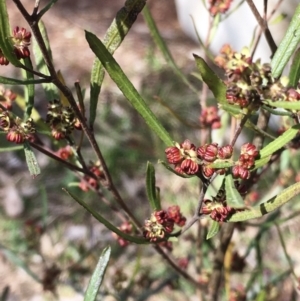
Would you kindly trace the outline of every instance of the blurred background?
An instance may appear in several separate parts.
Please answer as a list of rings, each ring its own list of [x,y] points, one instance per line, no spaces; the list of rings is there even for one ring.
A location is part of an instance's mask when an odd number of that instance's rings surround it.
[[[77,176],[42,154],[36,154],[43,173],[33,180],[29,174],[22,151],[0,152],[0,294],[8,285],[10,289],[9,301],[27,300],[31,301],[48,300],[83,300],[83,293],[100,254],[104,247],[111,244],[113,252],[105,281],[98,300],[200,300],[192,286],[174,273],[150,247],[129,245],[126,249],[120,247],[110,232],[89,215],[73,200],[62,192],[62,187],[71,186],[76,195],[86,201],[118,227],[122,222],[93,192],[82,192],[78,187],[80,180]],[[199,124],[201,83],[194,73],[196,68],[192,53],[203,54],[198,42],[188,37],[179,24],[174,0],[148,0],[148,5],[160,32],[179,67],[199,91],[199,95],[193,92],[174,74],[153,42],[146,24],[140,15],[114,57],[132,82],[175,140],[181,143],[186,137],[197,144],[200,140],[199,131],[189,124]],[[164,159],[164,147],[124,98],[112,81],[106,75],[100,95],[95,130],[98,141],[114,180],[124,198],[142,223],[151,214],[145,191],[145,174],[147,160],[155,164],[157,185],[161,190],[161,196],[164,206],[179,205],[187,217],[192,216],[199,192],[198,181],[194,179],[185,180],[176,176],[157,163],[158,159]],[[94,57],[84,37],[84,30],[90,31],[102,38],[118,11],[124,4],[125,0],[59,0],[43,18],[49,37],[56,69],[61,71],[67,85],[74,91],[74,83],[78,80],[85,91],[85,104],[89,103],[89,80]],[[260,255],[266,267],[264,271],[259,271],[260,284],[278,274],[283,279],[279,287],[275,286],[277,297],[293,290],[293,282],[286,277],[290,271],[283,252],[278,246],[278,235],[275,229],[263,232],[256,224],[245,232],[239,232],[232,245],[232,250],[250,254],[245,262],[241,262],[232,278],[237,286],[254,274],[257,262],[251,241],[261,241],[263,245]],[[197,239],[197,229],[192,228],[186,238],[174,243],[174,257],[180,262],[187,262],[191,257],[197,258],[197,249],[194,244]],[[295,263],[296,268],[300,269],[299,246],[299,218],[284,223],[288,251]],[[203,272],[199,281],[205,281],[206,270],[211,269],[211,259],[214,249],[210,241],[203,243]],[[29,28],[12,2],[7,2],[11,25]],[[37,86],[36,104],[40,114],[45,117],[47,105],[42,89]],[[0,75],[21,78],[20,72],[11,66],[0,66]],[[84,144],[82,153],[94,163],[95,157],[88,144]],[[32,12],[34,0],[23,0],[23,5]],[[272,184],[261,181],[258,193]],[[0,135],[0,144],[6,147],[5,135]],[[190,274],[198,274],[194,266],[188,266]],[[110,202],[112,197],[106,192],[101,191]],[[15,92],[23,95],[21,87],[16,87]],[[45,140],[54,151],[59,148]],[[208,102],[214,102],[213,97],[208,92]],[[289,208],[282,211],[287,214],[291,212]],[[277,172],[271,178],[275,183]],[[42,8],[48,1],[41,1]],[[246,265],[246,272],[239,275]],[[293,177],[287,172],[286,177]],[[299,206],[291,209],[297,211]]]

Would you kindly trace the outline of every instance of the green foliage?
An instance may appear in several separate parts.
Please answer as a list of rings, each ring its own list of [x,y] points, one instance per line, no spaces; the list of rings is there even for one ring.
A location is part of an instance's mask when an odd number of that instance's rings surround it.
[[[280,76],[283,70],[287,64],[292,55],[293,55],[296,48],[299,43],[300,39],[300,22],[299,18],[300,12],[300,5],[298,5],[290,24],[288,29],[275,54],[273,58],[271,63],[272,69],[272,75],[276,78]]]
[[[84,301],[92,301],[96,300],[99,288],[100,288],[109,260],[111,252],[111,249],[112,248],[108,247],[103,250],[96,267],[90,280],[89,284],[85,293]]]
[[[36,282],[55,295],[58,282],[66,282],[83,295],[86,277],[90,278],[83,300],[90,301],[112,295],[118,300],[134,299],[140,301],[153,297],[167,299],[171,287],[172,298],[182,300],[203,292],[201,298],[214,300],[224,295],[231,296],[231,274],[240,272],[239,283],[245,283],[243,293],[255,300],[267,300],[270,288],[281,285],[291,275],[297,280],[291,256],[287,252],[287,237],[282,233],[285,223],[300,216],[299,202],[292,202],[300,194],[299,173],[300,163],[299,142],[299,50],[296,51],[300,36],[299,5],[283,40],[269,65],[253,61],[249,50],[243,49],[239,54],[227,46],[216,60],[221,69],[217,70],[208,60],[212,61],[211,49],[203,49],[207,57],[194,54],[194,68],[188,76],[172,52],[145,0],[127,0],[115,16],[102,41],[96,34],[85,30],[86,45],[96,56],[90,72],[90,98],[85,100],[86,88],[77,81],[73,87],[68,87],[69,75],[59,70],[54,64],[46,26],[41,19],[44,14],[52,14],[57,1],[53,0],[40,9],[38,0],[30,14],[19,0],[13,2],[30,27],[33,36],[33,50],[30,58],[24,29],[12,38],[6,3],[0,0],[0,46],[2,63],[6,57],[16,69],[22,72],[22,79],[0,75],[0,83],[15,86],[16,95],[6,88],[0,86],[0,149],[4,173],[0,171],[1,189],[5,203],[13,190],[15,199],[21,198],[25,205],[24,213],[8,226],[3,224],[5,214],[0,211],[0,225],[5,231],[0,246],[2,255],[15,266],[21,268]],[[145,60],[146,68],[138,90],[113,55],[120,47],[141,12],[153,40]],[[281,246],[289,269],[268,266],[263,254],[269,254],[267,234],[276,225],[279,239],[272,239],[272,243]],[[203,47],[209,46],[223,21],[222,12],[214,13],[209,2],[211,27]],[[86,232],[79,243],[66,238],[69,234],[64,228],[68,223],[73,226],[77,223],[83,225]],[[34,192],[25,191],[29,182],[19,183],[24,162],[26,162]],[[256,254],[255,268],[246,273],[242,271],[251,250]],[[103,84],[106,71],[118,89],[117,93]],[[293,62],[289,72],[289,85],[281,76],[292,56]],[[41,270],[36,272],[30,264],[34,255],[40,260]],[[270,268],[277,276],[263,281],[264,268]],[[245,234],[237,232],[237,242],[232,242],[233,227],[245,229]],[[9,156],[13,151],[17,167],[10,171]],[[258,228],[255,239],[248,237],[249,226]],[[280,128],[272,128],[269,116],[278,118]],[[105,248],[98,260],[99,246],[108,242],[113,246]],[[8,289],[1,292],[1,300],[7,299]],[[247,251],[243,256],[238,253],[240,245]],[[97,244],[93,244],[96,235],[101,236]],[[24,57],[19,58],[17,50],[23,51]],[[11,107],[11,102],[16,99],[17,106]],[[43,88],[46,98],[39,97]],[[63,281],[58,278],[60,272],[64,274]],[[106,274],[103,289],[98,293]],[[239,139],[247,141],[240,147]],[[45,249],[51,250],[53,254],[49,255]],[[252,287],[261,287],[255,292]]]

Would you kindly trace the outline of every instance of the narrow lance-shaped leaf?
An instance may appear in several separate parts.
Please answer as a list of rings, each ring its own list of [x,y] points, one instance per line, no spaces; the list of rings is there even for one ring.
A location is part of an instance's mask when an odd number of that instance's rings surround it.
[[[298,101],[293,102],[283,101],[279,101],[265,100],[264,103],[273,107],[285,109],[290,110],[294,110],[299,111],[300,109],[300,102]]]
[[[276,78],[280,76],[287,63],[295,50],[300,40],[300,4],[299,4],[292,19],[287,31],[274,56],[271,62],[272,71],[272,75]]]
[[[217,161],[208,165],[209,168],[214,168],[218,169],[225,168],[229,168],[233,166],[234,166],[235,163],[232,161],[225,161],[221,160],[219,161],[215,160]]]
[[[146,188],[147,196],[151,206],[152,210],[160,210],[161,208],[161,206],[159,198],[157,196],[156,186],[155,171],[154,166],[149,162],[147,162],[146,181]]]
[[[33,52],[36,64],[38,71],[45,75],[51,76],[50,75],[50,73],[44,59],[43,55],[37,42],[34,37],[33,39]],[[42,85],[46,95],[47,100],[49,101],[54,99],[58,99],[58,92],[57,87],[53,84],[49,82]],[[50,45],[46,29],[43,22],[39,20],[39,28],[46,46],[46,48],[50,58],[52,59],[52,57]]]
[[[264,157],[261,159],[255,161],[255,165],[254,168],[251,169],[252,171],[261,167],[268,163],[271,158],[271,155]]]
[[[295,88],[296,88],[297,85],[299,81],[300,77],[300,48],[298,48],[294,55],[290,70],[289,75],[289,85]]]
[[[30,174],[34,177],[35,177],[40,174],[40,168],[36,159],[35,155],[27,141],[25,141],[24,144],[24,150],[26,161]]]
[[[143,15],[148,27],[150,31],[150,33],[155,43],[162,53],[166,61],[173,70],[176,75],[195,93],[198,94],[198,90],[190,83],[186,76],[180,69],[177,65],[172,56],[164,40],[161,36],[149,9],[146,4],[143,10]]]
[[[104,44],[112,55],[115,51],[121,44],[131,27],[134,23],[138,15],[141,11],[145,5],[146,1],[142,0],[138,1],[134,0],[127,0],[124,5],[118,13],[106,33],[104,40]],[[92,128],[96,117],[97,105],[102,83],[104,76],[104,69],[102,63],[97,57],[94,62],[91,74],[90,87],[91,85],[90,94],[90,121],[89,119],[90,127]]]
[[[91,33],[86,31],[86,38],[92,50],[100,60],[112,79],[117,85],[123,94],[137,111],[143,118],[147,124],[158,136],[167,146],[173,145],[173,141],[168,133],[150,109],[143,99],[139,94],[135,88],[126,76],[116,61],[103,44],[95,35]]]
[[[11,78],[0,76],[0,82],[1,84],[10,85],[22,85],[35,84],[39,84],[48,82],[50,80],[44,79],[34,79],[24,80],[20,80],[13,78]]]
[[[39,15],[40,18],[58,1],[59,0],[51,0],[44,8],[40,10]]]
[[[206,238],[208,240],[213,237],[218,233],[220,229],[220,225],[219,222],[212,220],[211,224],[210,224],[208,232]]]
[[[245,207],[245,205],[242,197],[236,188],[233,179],[232,174],[227,174],[225,178],[225,184],[226,198],[226,202],[228,206],[235,208],[241,208]]]
[[[111,248],[109,247],[108,247],[103,250],[103,251],[100,257],[89,283],[88,287],[85,293],[84,301],[92,301],[96,300],[97,295],[102,282],[104,277],[105,273],[109,260],[111,252]]]
[[[208,86],[209,88],[212,92],[217,100],[220,104],[226,104],[226,86],[220,78],[216,75],[202,58],[194,54],[194,59],[195,57],[197,67],[200,73],[203,80]]]
[[[292,185],[281,192],[281,193],[267,201],[259,205],[254,207],[249,210],[245,210],[234,214],[226,221],[231,222],[238,222],[260,217],[275,210],[289,201],[293,198],[300,193],[300,184],[299,182]]]
[[[25,121],[31,116],[32,110],[34,106],[35,88],[34,84],[31,83],[31,84],[26,85],[24,89],[24,96],[26,103],[26,107],[24,111],[24,121]],[[28,80],[34,80],[34,76],[31,72],[26,70],[27,71],[22,70],[22,73],[25,79]],[[24,61],[24,65],[30,70],[33,70],[32,62],[31,62],[30,58],[26,58],[22,61]]]
[[[292,127],[286,131],[281,135],[266,146],[260,151],[260,157],[263,158],[271,155],[275,152],[283,147],[293,139],[297,134],[300,128],[300,126],[298,125]]]
[[[0,149],[0,153],[3,152],[9,152],[16,151],[24,148],[23,147],[22,145],[21,145],[17,145],[19,146],[5,147],[1,147]]]
[[[127,234],[123,232],[112,224],[106,219],[101,215],[93,209],[85,202],[76,196],[68,190],[63,188],[63,190],[90,213],[91,213],[93,217],[94,217],[107,228],[121,237],[128,241],[133,242],[137,244],[147,244],[150,242],[149,241],[142,237],[135,237]]]
[[[18,67],[22,66],[22,65],[15,55],[14,49],[11,37],[11,30],[8,16],[6,4],[6,0],[0,0],[0,48],[5,57],[15,66]]]

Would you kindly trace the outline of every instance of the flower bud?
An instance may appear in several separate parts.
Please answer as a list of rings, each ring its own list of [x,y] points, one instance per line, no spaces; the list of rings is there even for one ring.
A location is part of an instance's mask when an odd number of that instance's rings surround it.
[[[218,153],[218,157],[221,159],[227,159],[231,158],[233,151],[233,147],[230,145],[225,145],[227,146],[220,147]]]

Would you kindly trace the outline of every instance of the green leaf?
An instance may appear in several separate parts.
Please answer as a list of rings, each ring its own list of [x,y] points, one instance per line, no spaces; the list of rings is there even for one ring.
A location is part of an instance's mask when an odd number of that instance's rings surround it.
[[[13,44],[11,38],[12,34],[11,33],[9,21],[6,4],[6,0],[0,0],[0,48],[2,51],[4,55],[9,61],[11,63],[15,66],[18,67],[22,66],[22,65],[15,55]]]
[[[233,174],[227,174],[225,178],[225,184],[226,198],[226,202],[228,206],[235,208],[244,208],[245,206],[244,202],[242,197],[236,188],[234,182],[232,175]]]
[[[292,127],[286,131],[281,135],[277,138],[264,147],[260,152],[260,157],[263,158],[271,155],[283,147],[293,139],[297,134],[300,128],[300,126],[298,125]]]
[[[143,10],[143,16],[145,20],[150,31],[150,33],[155,43],[159,49],[162,53],[166,61],[173,71],[182,81],[185,84],[195,93],[198,95],[199,91],[190,83],[186,76],[180,69],[177,65],[172,56],[164,40],[161,36],[149,9],[147,5],[146,5]]]
[[[271,61],[272,73],[272,77],[278,78],[281,74],[286,65],[296,48],[300,40],[300,6],[299,4],[292,19],[287,31],[274,56]]]
[[[107,228],[121,237],[128,241],[133,242],[137,244],[147,244],[150,242],[149,241],[142,237],[138,237],[129,235],[123,232],[118,228],[116,227],[103,217],[86,203],[68,190],[64,188],[62,189],[77,202],[89,212],[95,218]]]
[[[36,159],[35,155],[27,141],[25,141],[24,144],[24,150],[26,161],[30,174],[34,177],[35,177],[40,174],[40,168]]]
[[[26,104],[26,107],[24,111],[24,120],[26,120],[30,117],[31,117],[32,110],[34,106],[35,88],[34,84],[29,84],[25,86],[24,92],[24,96]],[[34,76],[31,72],[24,70],[22,70],[22,73],[25,79],[28,80],[34,80]],[[30,58],[27,58],[23,59],[24,64],[29,70],[33,70],[32,62],[31,62]]]
[[[37,70],[41,73],[45,75],[50,76],[50,73],[44,59],[43,55],[37,42],[35,38],[33,38],[33,52],[37,68]],[[52,83],[48,82],[49,83],[43,83],[42,85],[46,95],[46,97],[48,101],[59,98],[58,94],[59,95],[57,87]],[[48,36],[46,28],[43,22],[39,20],[39,29],[45,43],[46,48],[50,58],[51,58],[52,61],[52,55]]]
[[[90,86],[90,114],[89,123],[91,128],[92,128],[96,118],[98,102],[98,98],[101,90],[101,87],[104,77],[105,74],[103,66],[97,57],[94,61],[91,73]]]
[[[161,210],[161,205],[159,199],[160,198],[157,198],[156,186],[155,171],[154,166],[149,162],[147,162],[146,179],[146,188],[147,196],[151,206],[152,210]]]
[[[138,15],[141,11],[145,5],[146,1],[144,0],[139,1],[133,0],[127,0],[124,5],[118,13],[106,33],[103,44],[105,45],[108,51],[112,54],[114,53],[116,49],[120,46],[125,37],[128,33],[131,27],[134,23]],[[93,65],[91,74],[90,85],[90,117],[89,124],[92,129],[96,116],[97,106],[102,83],[104,76],[104,69],[101,61],[97,58],[96,58]]]
[[[220,225],[219,222],[212,220],[212,221],[209,228],[206,238],[208,240],[213,237],[218,233],[220,229]]]
[[[214,96],[220,104],[227,104],[226,99],[226,91],[227,89],[225,84],[224,83],[212,70],[202,58],[194,54],[194,59],[195,57],[197,67],[201,75],[203,80],[208,86],[214,95]]]
[[[91,33],[86,31],[86,38],[92,50],[100,60],[107,71],[124,95],[141,116],[142,116],[147,124],[158,136],[167,146],[173,145],[173,140],[154,114],[153,113],[139,94],[135,88],[126,76],[116,61],[103,44],[95,35]]]
[[[103,250],[92,276],[89,282],[87,289],[85,293],[84,301],[92,301],[96,300],[97,295],[103,279],[109,260],[111,252],[111,249],[112,248],[108,247]]]
[[[218,169],[225,168],[229,168],[235,165],[236,164],[232,161],[228,161],[222,160],[219,161],[215,160],[217,161],[208,165],[209,168],[214,168]]]
[[[290,70],[289,75],[289,85],[295,88],[296,88],[297,85],[299,81],[300,77],[300,48],[298,48],[294,55]]]
[[[42,9],[41,9],[39,13],[38,14],[40,19],[58,0],[52,0]]]
[[[261,108],[269,112],[274,115],[283,116],[288,116],[293,118],[293,113],[288,111],[278,110],[270,108],[269,106],[263,105]]]
[[[3,152],[10,152],[18,150],[23,149],[23,145],[16,145],[18,146],[6,147],[1,147],[0,149],[0,153]]]
[[[279,194],[266,202],[254,207],[249,210],[238,212],[232,215],[227,221],[230,222],[238,222],[260,217],[275,210],[289,201],[293,198],[300,193],[300,183],[296,183],[285,189]]]
[[[285,109],[290,110],[294,110],[299,111],[300,109],[300,102],[298,101],[293,102],[283,101],[274,101],[274,102],[271,100],[265,100],[264,103],[273,107]]]
[[[253,169],[251,169],[252,171],[261,167],[268,163],[271,158],[271,154],[270,156],[262,157],[264,158],[255,161],[255,165]]]
[[[245,115],[241,109],[236,105],[234,105],[227,103],[224,102],[219,104],[219,108],[227,112],[231,115],[237,118],[239,117],[240,118]]]
[[[39,84],[48,82],[50,80],[45,79],[41,79],[27,80],[20,80],[13,78],[4,77],[0,76],[0,82],[1,84],[10,85],[22,85],[35,84]]]
[[[246,127],[259,134],[263,136],[263,137],[267,137],[272,140],[275,140],[276,138],[270,134],[262,130],[252,122],[248,119],[245,124],[245,128]]]

